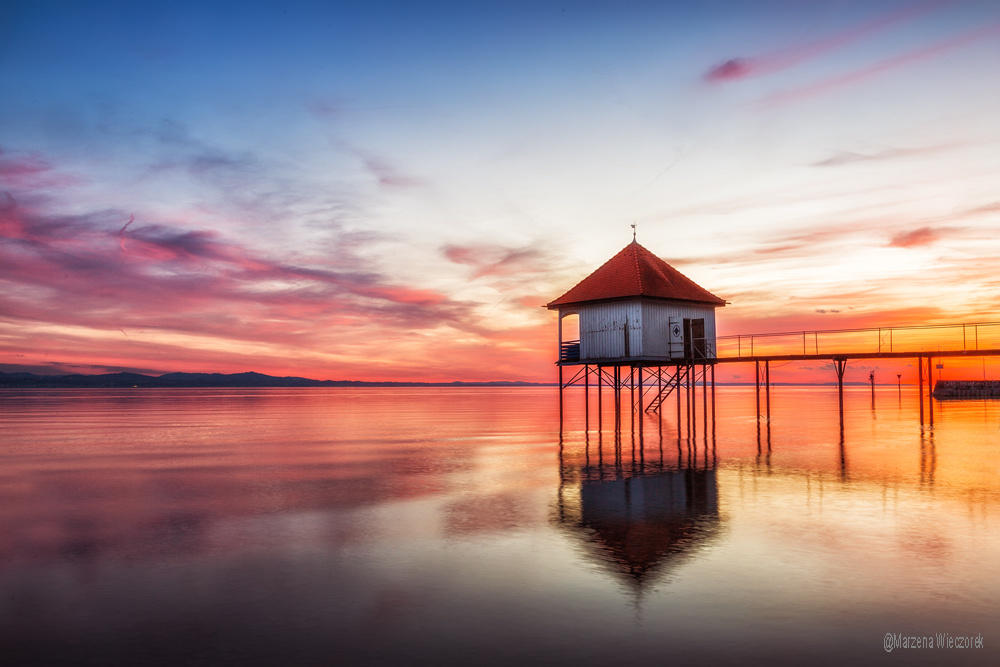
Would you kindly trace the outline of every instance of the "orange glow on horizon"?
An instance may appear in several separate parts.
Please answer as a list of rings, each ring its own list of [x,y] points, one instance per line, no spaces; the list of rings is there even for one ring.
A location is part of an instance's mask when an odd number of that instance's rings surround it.
[[[11,44],[20,95],[0,144],[0,371],[258,372],[323,379],[443,381],[554,381],[555,315],[540,308],[609,260],[637,233],[639,243],[728,304],[717,313],[719,335],[1000,320],[1000,233],[1000,99],[989,86],[1000,18],[993,6],[930,0],[897,8],[849,7],[834,19],[806,4],[790,15],[734,3],[731,20],[719,21],[717,12],[694,8],[665,33],[645,34],[642,48],[588,49],[540,68],[535,57],[557,42],[514,30],[492,35],[512,50],[478,51],[486,41],[454,28],[449,12],[436,25],[459,42],[446,54],[356,53],[356,61],[293,49],[250,49],[220,60],[210,40],[199,46],[198,76],[179,77],[169,97],[150,83],[174,77],[164,59],[131,59],[137,79],[98,102],[88,92],[119,81],[120,52],[91,42],[67,50],[96,58],[80,79],[57,86],[41,64],[82,37],[72,30],[57,39],[44,10],[24,20],[34,37]],[[610,13],[598,22],[583,10],[550,28],[628,45],[651,24],[641,12]],[[992,363],[950,362],[950,372],[989,377]],[[785,370],[800,381],[825,382],[827,371],[805,365]],[[329,82],[303,76],[303,62],[332,62]],[[878,361],[879,373],[914,381],[912,366]],[[953,334],[940,332],[921,340],[928,348],[953,345]],[[235,75],[255,82],[214,103]],[[296,73],[265,81],[262,70]],[[685,35],[718,35],[704,44]]]

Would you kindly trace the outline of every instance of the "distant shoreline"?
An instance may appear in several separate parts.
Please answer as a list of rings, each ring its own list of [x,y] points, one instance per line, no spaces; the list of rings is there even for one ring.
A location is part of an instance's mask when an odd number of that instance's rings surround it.
[[[329,380],[318,380],[291,376],[279,377],[253,372],[229,374],[213,373],[169,373],[159,376],[132,373],[45,375],[23,372],[0,372],[0,388],[191,388],[272,388],[295,387],[453,387],[458,386],[481,387],[556,386],[556,383],[536,383],[521,381],[498,381],[478,382],[470,381],[436,382]]]
[[[253,372],[229,374],[213,373],[169,373],[159,376],[132,373],[45,375],[23,372],[0,372],[0,389],[28,389],[171,388],[294,388],[325,387],[329,388],[390,387],[557,387],[558,383],[548,383],[521,381],[462,381],[440,382],[330,380],[317,380],[293,376],[279,377]],[[822,383],[771,382],[771,386],[836,386],[836,382]],[[752,382],[718,382],[716,386],[755,386]],[[868,382],[844,382],[846,386],[868,386]],[[875,384],[879,387],[894,387],[895,383]]]

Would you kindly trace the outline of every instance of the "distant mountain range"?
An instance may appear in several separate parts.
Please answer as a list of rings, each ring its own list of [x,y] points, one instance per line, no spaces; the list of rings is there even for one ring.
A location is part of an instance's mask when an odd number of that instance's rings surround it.
[[[169,373],[159,376],[154,376],[132,373],[49,375],[41,375],[25,372],[0,372],[0,388],[183,388],[206,387],[404,387],[430,386],[441,387],[464,386],[470,387],[483,386],[545,386],[545,383],[499,381],[489,382],[370,382],[347,380],[316,380],[299,377],[278,377],[252,372],[230,374],[212,373]]]
[[[242,387],[246,388],[263,387],[502,387],[557,386],[557,383],[544,383],[516,381],[467,382],[463,381],[441,382],[413,382],[334,380],[317,380],[293,376],[277,377],[255,372],[247,372],[230,374],[212,373],[182,373],[178,372],[155,376],[133,373],[43,375],[26,372],[0,372],[0,388],[153,388]],[[771,382],[772,386],[829,386],[837,383],[805,383]],[[718,386],[755,386],[750,382],[718,382]],[[844,382],[845,386],[867,386],[868,382]],[[894,386],[895,383],[880,384],[876,386]]]

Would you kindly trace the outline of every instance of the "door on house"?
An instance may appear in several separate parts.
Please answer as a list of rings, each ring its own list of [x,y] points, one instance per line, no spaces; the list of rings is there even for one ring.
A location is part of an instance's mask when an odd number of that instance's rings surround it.
[[[689,359],[704,359],[707,355],[705,335],[705,322],[704,318],[684,318],[684,356]]]

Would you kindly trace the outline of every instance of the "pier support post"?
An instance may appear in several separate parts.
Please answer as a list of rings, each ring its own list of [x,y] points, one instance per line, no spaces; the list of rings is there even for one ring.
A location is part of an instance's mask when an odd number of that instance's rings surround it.
[[[639,425],[640,447],[640,455],[642,458],[642,451],[644,428],[643,392],[643,368],[640,364],[638,368],[638,415]]]
[[[619,397],[618,366],[613,366],[612,375],[613,385],[613,392],[612,399],[614,403],[614,425],[616,434],[620,427],[620,404]]]
[[[621,366],[616,366],[615,369],[615,392],[615,404],[616,408],[615,413],[615,431],[621,432],[622,428],[622,371]]]
[[[629,384],[630,392],[630,430],[633,434],[635,430],[635,366],[630,366]]]
[[[835,368],[838,378],[838,392],[839,406],[840,424],[841,432],[843,432],[844,426],[844,408],[843,385],[843,380],[846,364],[846,359],[834,359]]]
[[[769,360],[765,360],[765,383],[766,405],[766,417],[765,415],[767,438],[768,451],[770,451],[771,445],[771,412],[770,389],[770,383]]]
[[[558,369],[559,397],[559,413],[560,435],[562,434],[563,430],[563,367],[559,364]]]
[[[918,365],[918,397],[920,421],[921,427],[924,423],[923,380],[923,357],[917,357]]]
[[[690,416],[691,412],[690,403],[690,376],[689,372],[690,368],[686,363],[684,369],[684,376],[683,380],[684,388],[684,418],[686,430],[685,432],[686,438],[690,439]]]
[[[663,411],[662,388],[662,366],[657,366],[657,396],[655,400],[658,402],[657,408],[658,426],[658,433],[660,442],[661,456],[662,459],[662,415]]]
[[[601,365],[596,366],[598,378],[597,390],[598,412],[598,432],[600,433],[602,429],[602,402],[603,380],[603,373]]]
[[[702,364],[702,376],[703,420],[703,437],[707,439],[708,414],[707,399],[707,373],[708,375],[707,365]]]
[[[770,383],[769,360],[765,360],[765,383],[766,405],[766,419],[769,425],[771,413],[770,406]]]
[[[678,440],[679,442],[681,435],[681,373],[681,367],[679,363],[675,368],[675,376],[674,380],[675,384],[676,410],[676,417]]]
[[[585,433],[589,434],[589,372],[590,374],[589,364],[585,364],[584,374],[585,402]]]
[[[712,415],[712,428],[713,442],[716,431],[716,401],[715,390],[716,386],[715,377],[715,366],[714,362],[711,366],[711,393]]]
[[[934,383],[933,376],[934,364],[931,356],[926,357],[927,379],[927,388],[928,418],[930,424],[933,425],[933,391]]]
[[[662,366],[657,366],[657,398],[655,399],[658,403],[657,408],[657,413],[660,421],[662,424],[662,402],[663,404],[662,395]]]
[[[689,364],[688,379],[688,384],[689,418],[689,436],[693,442],[696,437],[696,391],[697,385],[695,368],[697,367],[693,364]]]
[[[755,388],[756,410],[756,419],[759,430],[760,416],[760,385],[761,377],[760,361],[755,359]]]

